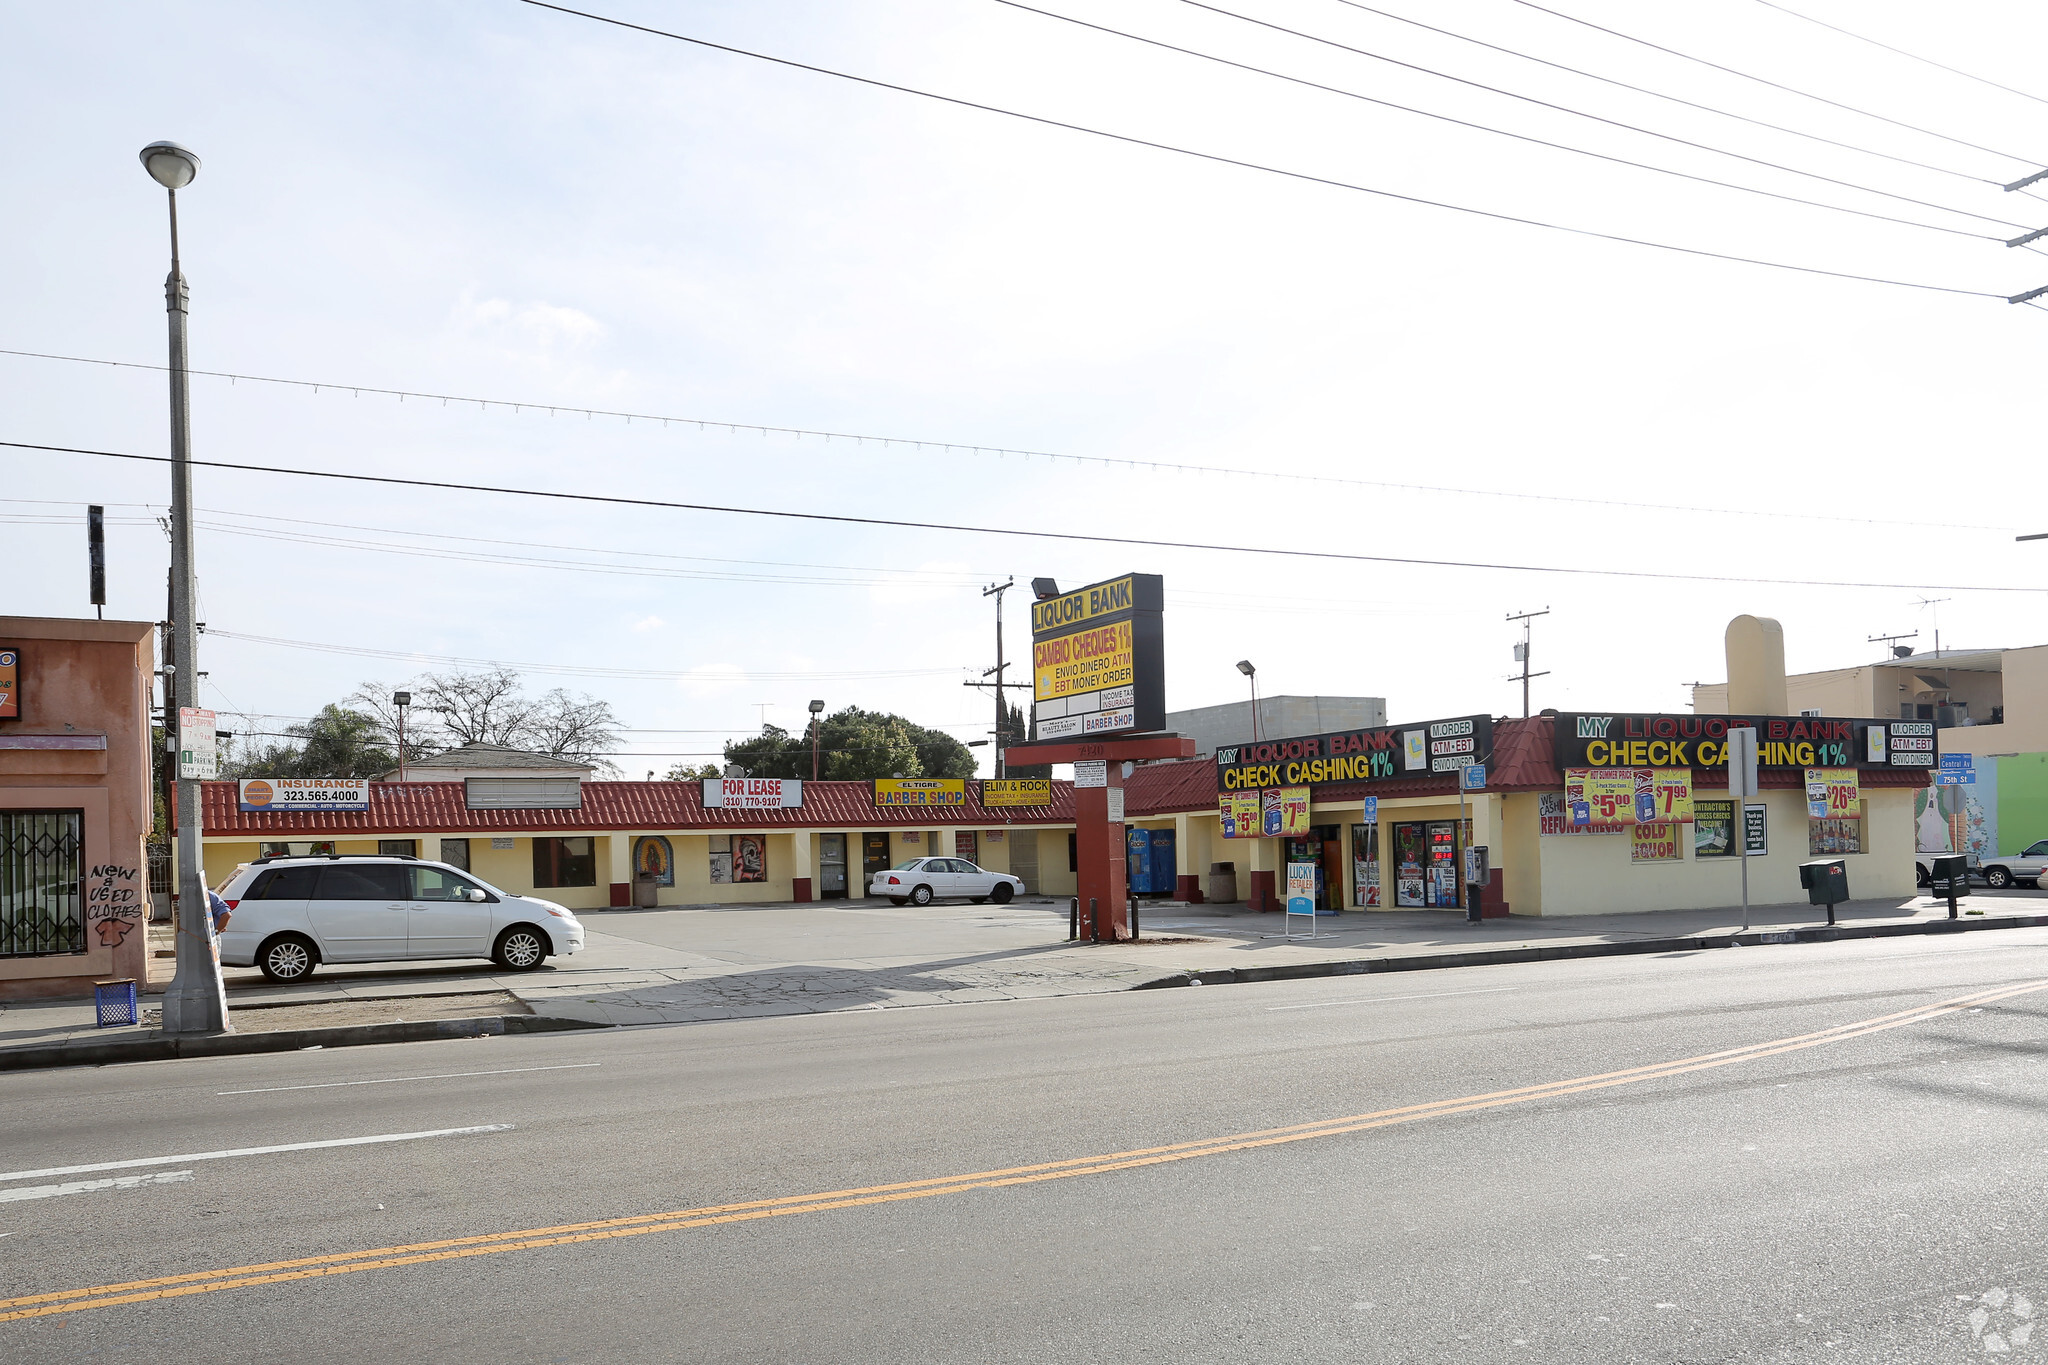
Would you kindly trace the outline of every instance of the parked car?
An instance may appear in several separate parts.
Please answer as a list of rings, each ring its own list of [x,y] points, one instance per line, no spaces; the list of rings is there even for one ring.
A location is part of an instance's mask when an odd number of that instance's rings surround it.
[[[2048,839],[2029,845],[2022,853],[1996,855],[1988,859],[1974,853],[1967,855],[1967,880],[1972,884],[1982,884],[1999,890],[2013,885],[2038,886],[2041,877],[2048,874]],[[1931,884],[1930,855],[1922,853],[1916,864],[1917,885],[1924,888]]]
[[[2004,854],[1980,859],[1986,884],[1995,889],[2001,889],[2016,883],[2034,887],[2048,869],[2048,840],[2034,842],[2019,854]]]
[[[887,897],[893,904],[929,905],[937,897],[966,896],[976,905],[992,900],[997,904],[1005,904],[1024,890],[1024,883],[1017,877],[985,870],[963,858],[925,857],[910,860],[895,868],[874,874],[868,894]]]
[[[447,864],[394,855],[330,855],[314,857],[267,857],[239,867],[217,890],[230,909],[230,922],[219,938],[223,965],[259,967],[272,982],[303,981],[320,964],[488,958],[507,971],[536,970],[549,956],[574,954],[584,945],[584,929],[571,911],[553,902],[510,894]]]

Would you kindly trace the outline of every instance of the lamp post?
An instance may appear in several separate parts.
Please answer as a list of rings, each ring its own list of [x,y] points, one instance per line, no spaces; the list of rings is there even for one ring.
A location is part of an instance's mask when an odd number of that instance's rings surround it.
[[[402,784],[407,780],[406,765],[405,722],[406,710],[411,703],[411,692],[402,690],[393,692],[393,704],[397,711],[398,721],[398,765],[399,779]]]
[[[812,781],[817,781],[819,777],[819,738],[821,727],[821,717],[826,705],[823,700],[815,699],[810,701],[808,706],[811,716],[812,745],[813,753],[813,770]]]
[[[171,676],[174,712],[197,706],[198,664],[192,521],[192,479],[189,458],[189,400],[186,333],[188,290],[180,266],[175,192],[195,179],[200,158],[175,143],[164,141],[147,145],[138,156],[151,178],[168,191],[171,267],[166,283],[169,344],[169,381],[172,476],[171,503],[173,645],[177,666]],[[178,907],[176,917],[176,969],[163,1003],[163,1029],[168,1034],[213,1034],[229,1028],[203,868],[201,788],[197,768],[188,776],[181,761],[175,789],[177,823]]]
[[[1256,668],[1249,660],[1239,660],[1235,667],[1250,681],[1252,710],[1253,738],[1255,742],[1262,739],[1256,683]]]

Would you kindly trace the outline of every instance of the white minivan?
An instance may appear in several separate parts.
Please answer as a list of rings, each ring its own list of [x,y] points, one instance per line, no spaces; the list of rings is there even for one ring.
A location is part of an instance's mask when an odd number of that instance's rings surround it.
[[[584,946],[584,929],[571,911],[553,902],[508,894],[451,865],[397,855],[328,855],[308,857],[267,857],[238,868],[217,891],[230,910],[229,924],[219,937],[223,965],[256,966],[273,982],[304,980],[320,962],[353,963],[488,957],[505,970],[536,970],[549,956],[574,954]]]

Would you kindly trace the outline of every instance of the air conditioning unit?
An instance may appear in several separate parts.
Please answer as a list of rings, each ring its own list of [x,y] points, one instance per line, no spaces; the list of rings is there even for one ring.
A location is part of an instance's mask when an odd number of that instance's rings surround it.
[[[1817,718],[1821,717],[1823,713],[1821,708],[1802,708],[1799,713],[1802,718]]]

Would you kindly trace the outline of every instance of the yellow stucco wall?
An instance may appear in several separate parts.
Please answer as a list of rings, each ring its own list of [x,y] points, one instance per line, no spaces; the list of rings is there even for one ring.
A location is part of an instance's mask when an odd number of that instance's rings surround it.
[[[1694,859],[1689,838],[1681,841],[1684,858],[1668,863],[1632,863],[1628,835],[1551,836],[1538,838],[1541,886],[1533,911],[1547,916],[1729,907],[1740,903],[1740,865],[1732,858]],[[1910,897],[1915,892],[1912,789],[1879,789],[1865,792],[1866,846],[1876,851],[1845,857],[1852,898]],[[1768,809],[1768,856],[1748,858],[1751,905],[1806,904],[1808,897],[1799,882],[1799,864],[1823,856],[1809,853],[1807,816],[1802,794],[1794,789],[1764,792],[1756,801]]]

